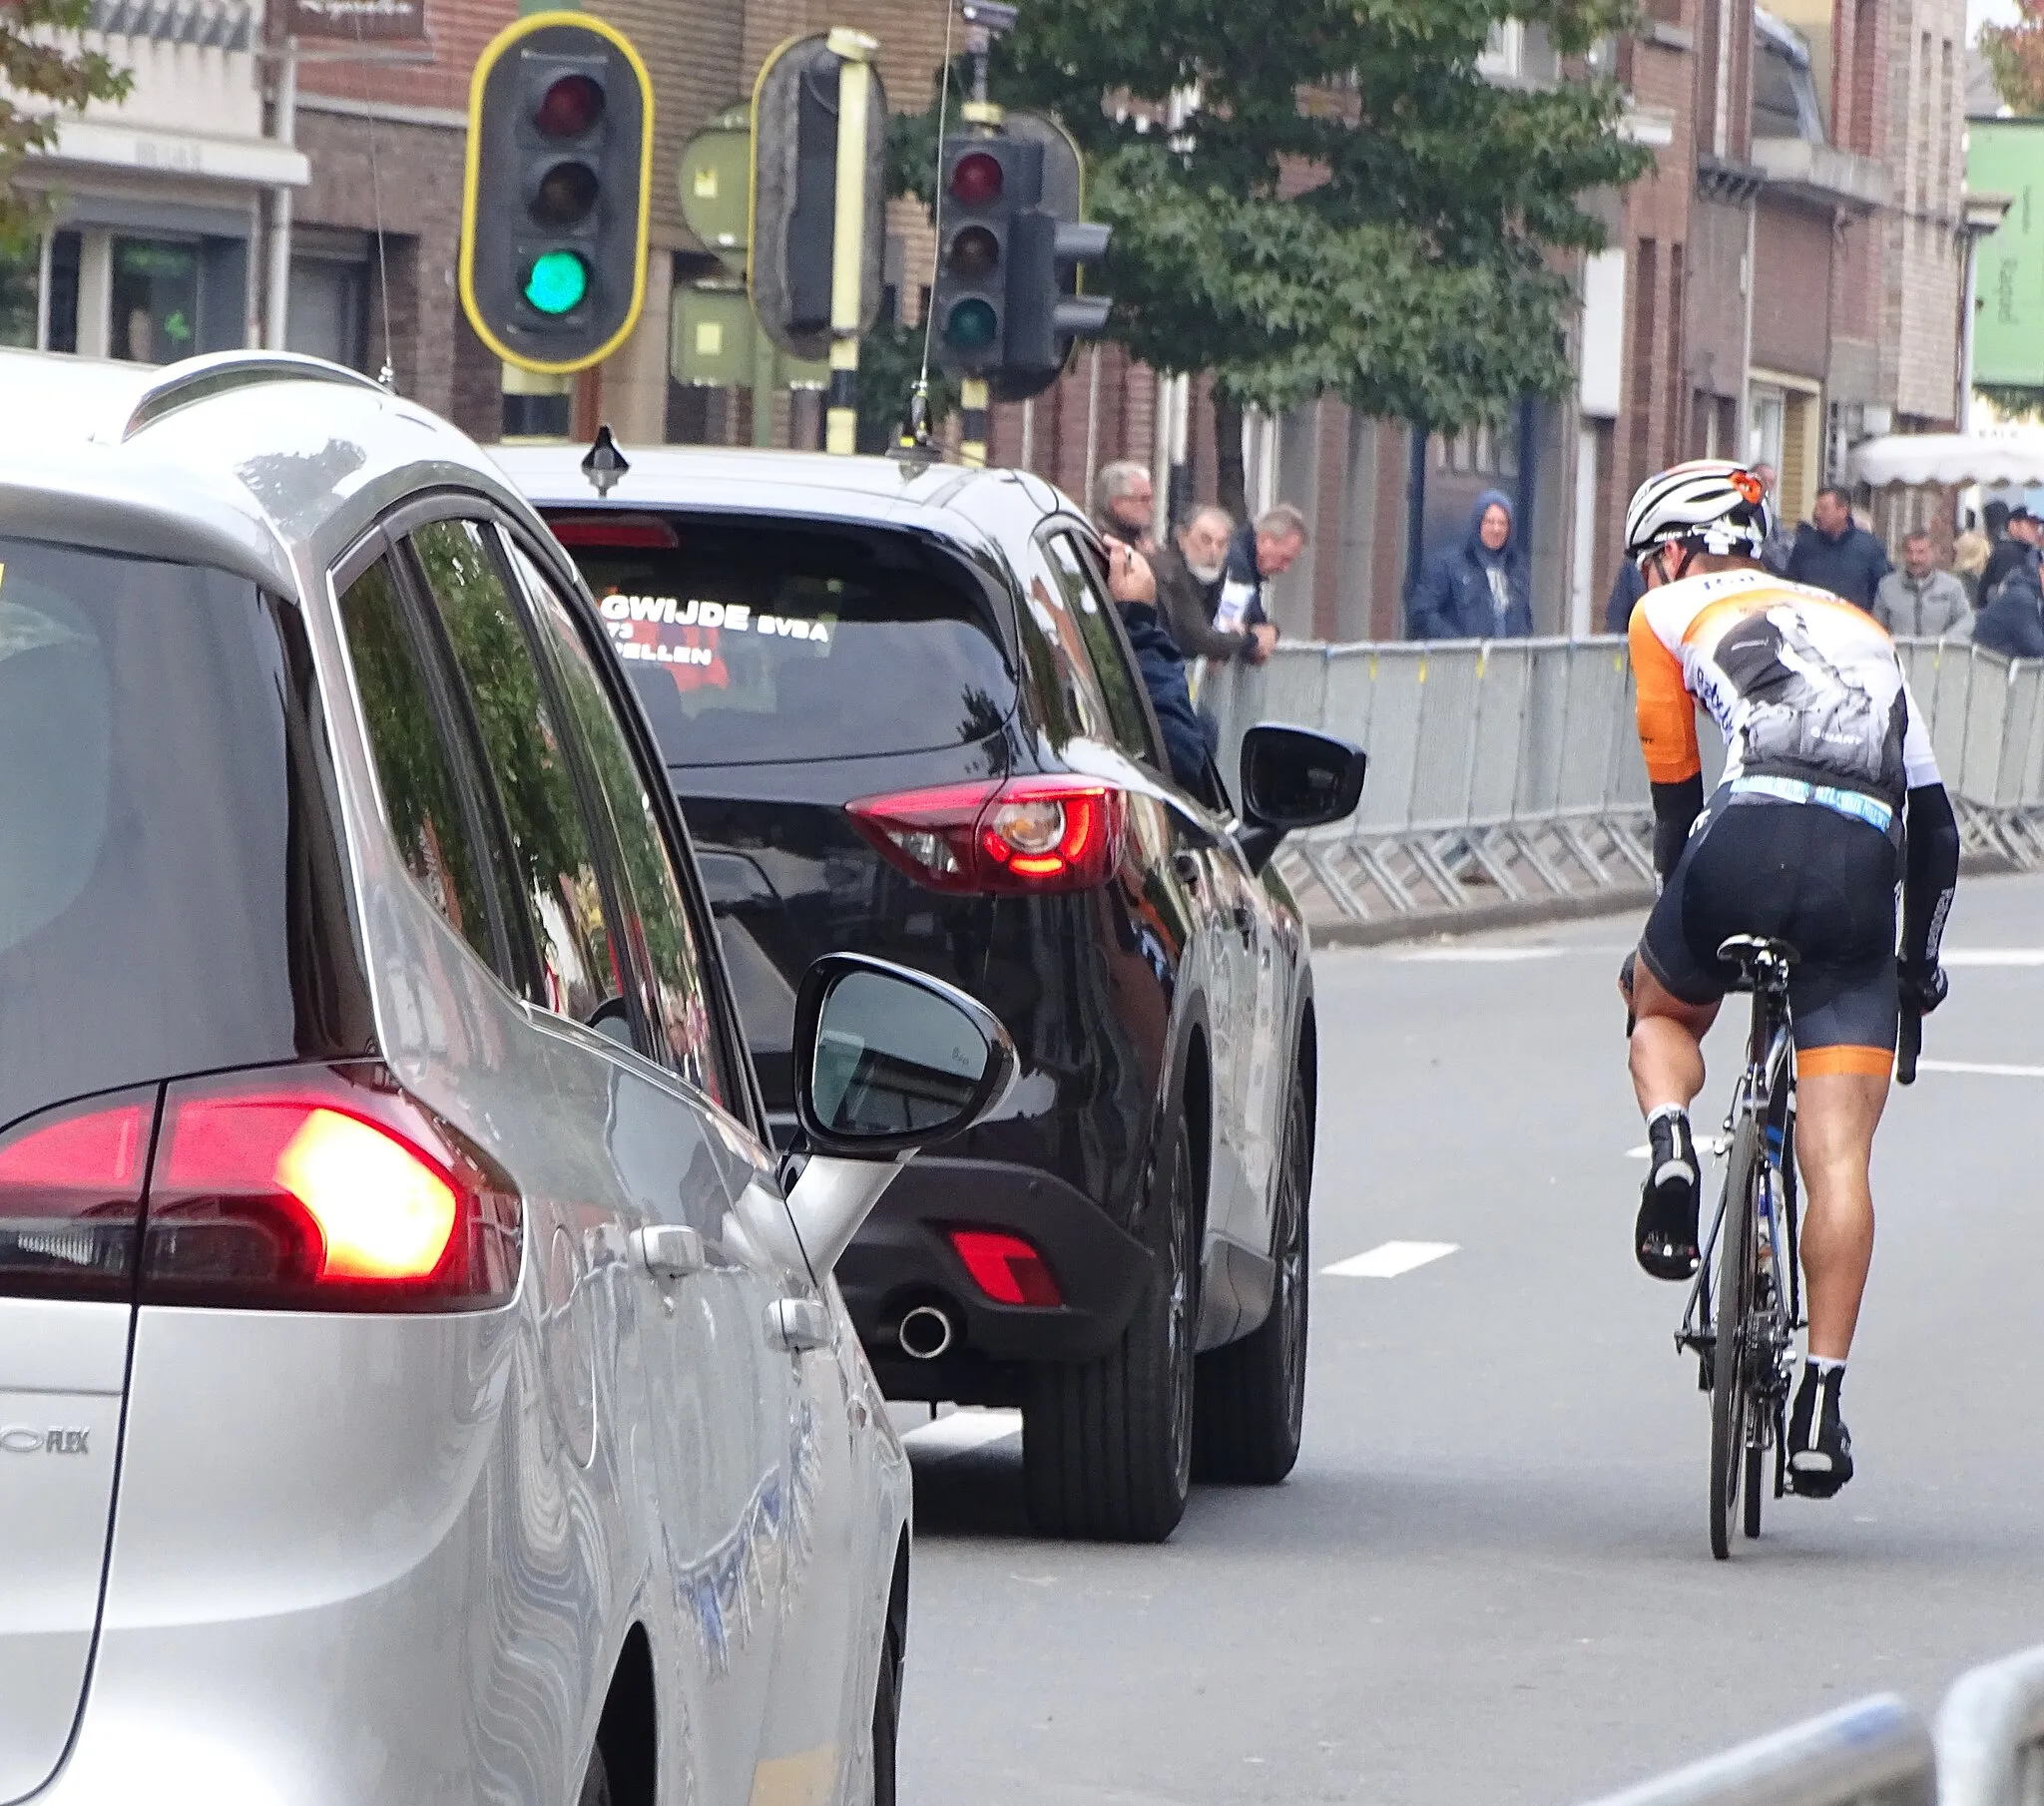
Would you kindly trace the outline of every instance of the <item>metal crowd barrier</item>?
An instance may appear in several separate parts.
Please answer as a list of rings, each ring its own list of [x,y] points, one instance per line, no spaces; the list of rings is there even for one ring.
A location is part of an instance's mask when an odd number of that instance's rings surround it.
[[[1206,673],[1199,699],[1220,721],[1223,770],[1233,770],[1242,733],[1260,719],[1319,727],[1364,745],[1372,761],[1360,808],[1349,822],[1287,841],[1279,864],[1310,915],[1358,924],[1567,899],[1626,901],[1652,892],[1650,790],[1636,735],[1626,641],[1609,639],[1279,646],[1265,667],[1232,664]],[[2023,869],[2044,863],[2044,662],[2011,662],[1961,643],[1906,642],[1901,652],[1971,851],[1994,854]],[[1703,732],[1707,781],[1715,781],[1723,751],[1707,726]]]
[[[1755,1740],[1606,1798],[1597,1806],[1938,1806],[1936,1758],[1931,1737],[1916,1714],[1894,1695],[1879,1695]]]
[[[1882,1694],[1775,1733],[1608,1797],[1596,1806],[2037,1806],[2044,1798],[2044,1646],[1966,1672],[1950,1688],[1931,1732],[1899,1698]]]

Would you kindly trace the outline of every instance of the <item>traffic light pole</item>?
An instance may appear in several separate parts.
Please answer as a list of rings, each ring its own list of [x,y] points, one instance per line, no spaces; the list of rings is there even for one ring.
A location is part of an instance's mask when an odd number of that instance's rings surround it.
[[[961,432],[960,459],[965,466],[984,468],[988,462],[990,389],[987,380],[976,378],[962,378],[960,384],[961,410]]]
[[[571,435],[573,377],[533,371],[507,361],[502,364],[502,433],[505,441],[526,443],[566,441]]]
[[[878,40],[849,28],[837,28],[828,33],[828,47],[840,60],[839,78],[829,361],[825,448],[832,455],[851,455],[856,451],[860,315],[863,285],[869,116],[872,76],[869,58],[878,47]]]

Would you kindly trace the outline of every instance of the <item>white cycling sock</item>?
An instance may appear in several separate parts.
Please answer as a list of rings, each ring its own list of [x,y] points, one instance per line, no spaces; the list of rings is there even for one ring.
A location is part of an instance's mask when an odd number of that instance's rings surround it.
[[[1846,1364],[1844,1360],[1812,1356],[1806,1358],[1806,1367],[1821,1381],[1835,1374],[1842,1376]]]

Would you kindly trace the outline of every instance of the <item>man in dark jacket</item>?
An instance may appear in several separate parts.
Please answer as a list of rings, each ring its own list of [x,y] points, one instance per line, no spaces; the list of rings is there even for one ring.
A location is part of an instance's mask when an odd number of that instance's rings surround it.
[[[1833,485],[1820,489],[1812,508],[1812,519],[1798,528],[1785,574],[1790,581],[1825,590],[1871,613],[1881,579],[1892,569],[1885,550],[1872,534],[1854,524],[1848,492]]]
[[[1302,511],[1290,504],[1280,502],[1238,531],[1230,544],[1225,574],[1214,622],[1222,632],[1243,632],[1269,623],[1269,582],[1289,569],[1305,548],[1308,527]]]
[[[1645,580],[1636,563],[1629,559],[1621,560],[1607,603],[1605,629],[1608,634],[1623,635],[1628,634],[1633,608],[1645,592]]]
[[[1987,509],[1993,539],[1988,559],[1980,577],[1977,596],[1982,605],[1991,600],[2010,576],[2037,566],[2038,521],[2025,506],[2010,510],[2000,507],[2000,525],[1994,526],[1994,512],[2001,505],[1990,503]]]
[[[1260,621],[1239,632],[1229,632],[1214,626],[1226,577],[1234,521],[1224,509],[1212,504],[1197,508],[1182,530],[1156,552],[1147,555],[1156,579],[1158,610],[1180,651],[1188,660],[1203,658],[1218,664],[1238,659],[1260,664],[1267,660],[1278,633],[1268,622]]]
[[[2013,658],[2044,658],[2044,580],[2031,547],[2023,547],[2032,555],[2013,562],[1991,589],[1983,575],[1981,607],[1973,619],[1974,645]],[[2033,530],[2033,522],[2010,517],[2011,533],[2020,527],[2025,534]]]
[[[1529,571],[1516,535],[1512,501],[1500,491],[1488,490],[1478,497],[1463,541],[1430,559],[1409,601],[1409,637],[1416,640],[1528,638],[1532,632]]]
[[[1158,614],[1154,574],[1144,556],[1120,540],[1109,540],[1109,591],[1120,607],[1127,635],[1162,733],[1173,775],[1184,788],[1203,799],[1208,795],[1208,769],[1218,742],[1218,729],[1196,711],[1191,695],[1182,653]]]

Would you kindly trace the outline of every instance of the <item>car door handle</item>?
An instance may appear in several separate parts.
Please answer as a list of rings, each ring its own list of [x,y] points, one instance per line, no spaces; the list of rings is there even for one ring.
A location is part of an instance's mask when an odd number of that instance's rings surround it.
[[[682,1278],[701,1272],[708,1266],[703,1238],[697,1229],[685,1225],[661,1224],[639,1228],[632,1233],[631,1240],[635,1253],[648,1271],[658,1278]]]
[[[828,1347],[831,1341],[829,1312],[820,1303],[805,1297],[778,1298],[769,1305],[767,1313],[767,1337],[773,1345],[792,1353]]]
[[[1173,867],[1178,877],[1189,886],[1196,886],[1201,882],[1202,870],[1200,861],[1194,853],[1182,850],[1173,855]]]

